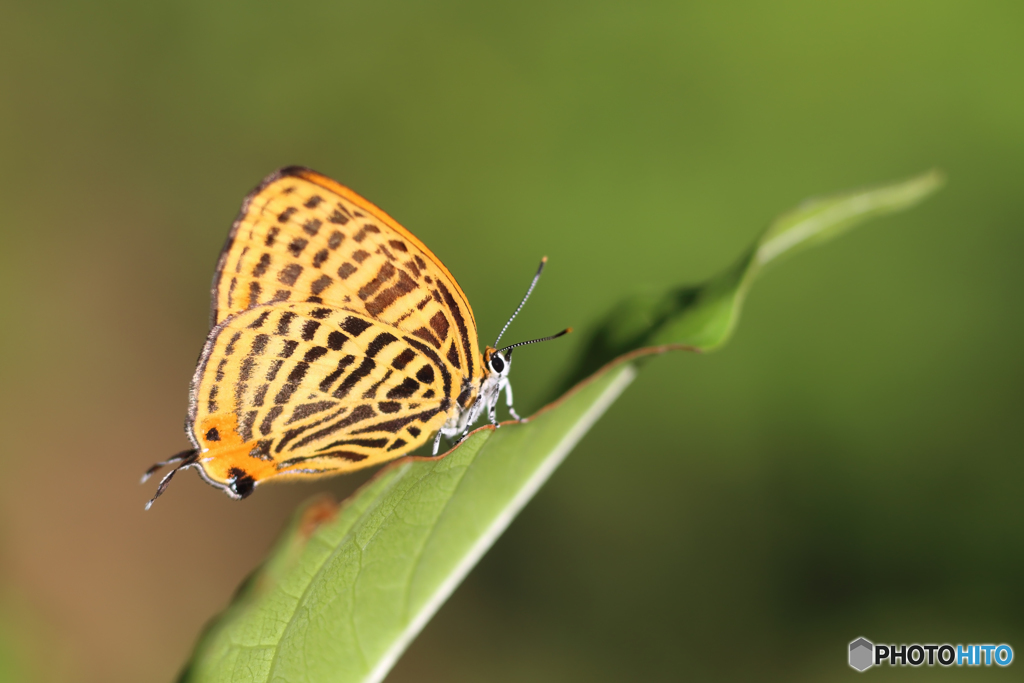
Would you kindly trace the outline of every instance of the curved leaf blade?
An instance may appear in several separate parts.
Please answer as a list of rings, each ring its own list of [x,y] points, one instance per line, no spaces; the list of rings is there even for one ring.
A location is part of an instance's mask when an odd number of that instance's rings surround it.
[[[578,367],[570,375],[569,386],[620,355],[641,348],[670,344],[686,346],[699,351],[711,351],[721,347],[730,337],[738,320],[746,294],[755,279],[765,267],[785,256],[833,239],[866,220],[912,207],[940,188],[945,180],[940,171],[932,170],[901,182],[809,200],[776,219],[734,265],[703,284],[677,287],[662,293],[641,293],[624,300],[607,316],[594,333]]]
[[[250,578],[232,605],[206,632],[182,681],[258,681],[307,682],[381,681],[402,652],[583,435],[635,377],[634,366],[623,362],[525,423],[478,430],[444,458],[409,458],[385,469],[347,502],[334,519],[310,531],[310,518],[325,517],[323,500],[300,511],[263,567]]]

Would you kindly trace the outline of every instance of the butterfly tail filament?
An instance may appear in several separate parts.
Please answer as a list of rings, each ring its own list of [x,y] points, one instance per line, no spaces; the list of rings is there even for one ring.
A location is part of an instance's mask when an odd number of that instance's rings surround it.
[[[155,473],[164,466],[177,465],[163,477],[158,485],[157,491],[151,500],[145,505],[145,509],[149,510],[155,501],[163,494],[172,478],[179,470],[187,469],[196,465],[199,453],[197,449],[191,449],[182,452],[164,461],[160,461],[149,468],[142,477],[140,483],[144,483]]]

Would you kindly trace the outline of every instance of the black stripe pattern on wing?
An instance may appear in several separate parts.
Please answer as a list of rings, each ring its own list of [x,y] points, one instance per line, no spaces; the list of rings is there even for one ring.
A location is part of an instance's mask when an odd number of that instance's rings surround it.
[[[213,341],[214,370],[203,374],[200,396],[230,396],[238,436],[244,444],[254,443],[249,454],[253,458],[276,461],[278,470],[309,459],[329,458],[358,462],[369,456],[402,452],[418,444],[440,425],[434,418],[450,412],[454,390],[464,384],[466,377],[452,375],[450,367],[430,343],[344,311],[301,302],[272,308],[259,307],[228,319]],[[447,336],[445,326],[438,320],[432,325],[439,336]],[[207,441],[220,441],[220,434],[214,429]]]

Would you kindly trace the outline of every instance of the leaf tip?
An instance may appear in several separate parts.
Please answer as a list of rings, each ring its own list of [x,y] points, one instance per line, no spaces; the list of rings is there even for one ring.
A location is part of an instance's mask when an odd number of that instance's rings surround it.
[[[948,177],[944,170],[937,167],[933,167],[916,178],[910,181],[916,184],[922,198],[944,186],[948,182]]]

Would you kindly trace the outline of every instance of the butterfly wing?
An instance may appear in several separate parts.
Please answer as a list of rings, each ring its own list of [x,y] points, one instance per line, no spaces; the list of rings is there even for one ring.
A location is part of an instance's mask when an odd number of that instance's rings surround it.
[[[220,324],[230,316],[262,304],[311,302],[351,311],[416,336],[433,346],[457,373],[474,386],[484,372],[479,363],[476,323],[469,302],[450,272],[422,242],[376,206],[340,184],[307,168],[291,167],[273,173],[246,198],[220,258],[213,282],[213,325]]]
[[[354,470],[388,461],[424,443],[452,413],[454,383],[458,381],[437,349],[416,335],[358,313],[311,302],[306,303],[258,305],[228,317],[212,331],[193,380],[190,413],[191,435],[200,452],[198,463],[206,480],[238,496],[245,496],[256,483],[272,477],[316,476]]]

